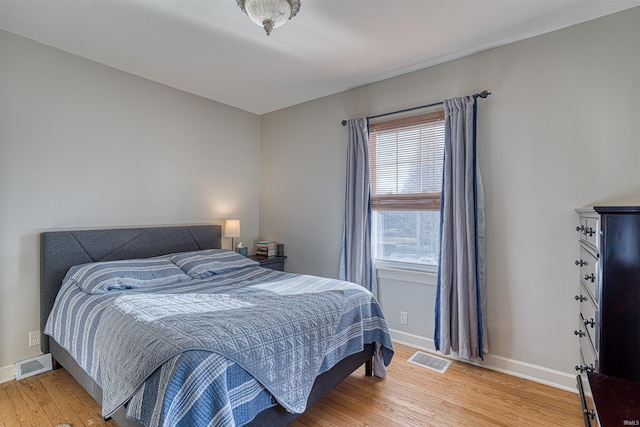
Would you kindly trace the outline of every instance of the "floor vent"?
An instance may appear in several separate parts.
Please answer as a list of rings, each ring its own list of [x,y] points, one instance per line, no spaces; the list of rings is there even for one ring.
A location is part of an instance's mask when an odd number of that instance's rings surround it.
[[[52,362],[50,354],[45,354],[40,356],[22,361],[16,363],[16,379],[19,380],[44,372],[52,370]]]
[[[408,361],[411,363],[433,370],[440,373],[445,373],[448,368],[452,362],[448,360],[437,357],[420,351],[417,351]]]

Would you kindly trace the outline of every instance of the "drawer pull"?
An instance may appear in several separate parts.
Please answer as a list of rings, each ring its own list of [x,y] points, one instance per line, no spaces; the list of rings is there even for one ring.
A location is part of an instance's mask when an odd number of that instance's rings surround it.
[[[585,228],[583,232],[584,234],[585,235],[589,235],[587,236],[592,237],[595,233],[594,229],[592,228]]]
[[[579,232],[584,232],[585,228],[584,225],[582,225],[577,227],[576,226],[576,231]]]
[[[589,281],[594,282],[595,280],[595,274],[593,273],[589,274],[587,274],[583,277],[585,281]]]
[[[584,320],[583,324],[584,322],[585,327],[590,326],[593,328],[595,327],[595,320],[592,318],[588,320]]]
[[[583,266],[587,264],[587,262],[581,259],[582,260],[576,260],[575,263],[577,266]]]
[[[595,410],[593,409],[588,409],[590,410],[585,409],[584,412],[584,414],[588,415],[591,419],[595,419],[596,415]]]
[[[580,330],[574,330],[574,335],[576,335],[580,337],[582,337],[586,335],[586,333]]]
[[[587,299],[588,298],[582,295],[576,295],[575,297],[575,301],[576,300],[580,302],[586,301]]]
[[[595,371],[595,367],[592,365],[588,365],[585,364],[581,365],[577,365],[575,366],[575,370],[581,372],[579,373],[589,372],[593,372]]]

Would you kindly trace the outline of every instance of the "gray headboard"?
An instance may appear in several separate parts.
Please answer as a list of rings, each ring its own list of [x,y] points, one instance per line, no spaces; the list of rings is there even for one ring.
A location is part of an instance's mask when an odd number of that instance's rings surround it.
[[[40,327],[43,331],[64,277],[69,268],[75,265],[91,262],[153,257],[170,253],[206,249],[221,248],[221,225],[200,225],[191,226],[90,230],[42,232],[40,238]],[[49,340],[42,334],[41,349],[44,354],[49,353]]]

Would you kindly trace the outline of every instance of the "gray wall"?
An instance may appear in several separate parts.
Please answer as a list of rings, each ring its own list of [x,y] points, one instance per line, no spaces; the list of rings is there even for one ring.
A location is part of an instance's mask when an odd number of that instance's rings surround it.
[[[640,38],[640,7],[523,41],[262,116],[261,127],[260,235],[286,243],[288,270],[337,277],[341,240],[347,132],[340,121],[414,106],[489,89],[494,95],[479,102],[478,153],[487,199],[488,318],[489,348],[494,360],[520,363],[571,374],[577,359],[577,341],[573,336],[578,308],[573,298],[577,289],[577,272],[573,263],[577,255],[574,208],[614,198],[640,194],[640,143],[637,131],[640,120],[640,57],[637,45]],[[402,336],[428,342],[433,336],[434,287],[427,283],[433,278],[422,275],[399,276],[386,271],[380,281],[380,300],[392,327]],[[400,310],[409,311],[409,324],[405,326],[398,323]]]
[[[38,252],[38,232],[51,229],[162,225],[192,223],[221,223],[223,218],[236,217],[242,220],[243,239],[250,245],[258,235],[259,116],[160,85],[5,32],[0,31],[0,370],[20,360],[39,354],[39,347],[28,348],[28,331],[39,329]]]

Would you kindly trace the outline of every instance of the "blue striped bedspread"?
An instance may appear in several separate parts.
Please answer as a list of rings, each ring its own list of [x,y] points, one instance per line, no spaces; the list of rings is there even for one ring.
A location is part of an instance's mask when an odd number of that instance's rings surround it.
[[[104,312],[118,296],[142,294],[214,294],[229,295],[256,294],[299,295],[337,290],[344,294],[344,307],[335,332],[330,341],[318,374],[328,371],[343,358],[361,351],[365,344],[376,343],[376,375],[382,376],[393,355],[393,348],[384,317],[376,299],[361,286],[333,279],[286,273],[258,267],[248,267],[206,278],[138,290],[116,291],[92,296],[71,283],[63,284],[44,331],[51,336],[72,355],[81,367],[102,387],[103,375],[98,344],[95,340],[97,329],[109,327],[100,323]],[[241,426],[251,421],[261,411],[275,405],[275,399],[257,380],[238,364],[215,352],[191,349],[174,356],[148,377],[126,404],[127,417],[148,426]]]

